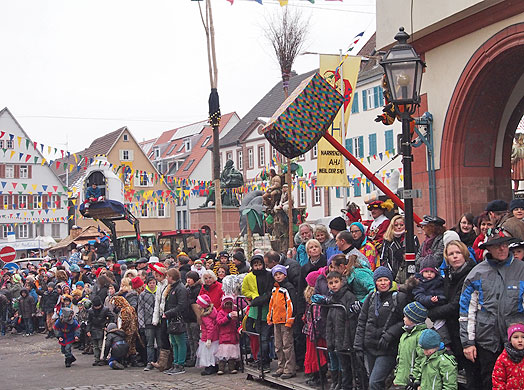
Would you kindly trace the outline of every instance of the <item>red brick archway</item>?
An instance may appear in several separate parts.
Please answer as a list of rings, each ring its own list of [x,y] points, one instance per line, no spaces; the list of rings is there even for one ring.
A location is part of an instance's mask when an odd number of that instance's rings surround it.
[[[512,196],[510,174],[510,157],[512,140],[518,123],[524,112],[524,91],[520,91],[519,101],[512,113],[504,134],[501,164],[496,164],[495,156],[498,136],[503,114],[517,82],[524,73],[524,22],[506,28],[493,36],[476,51],[466,66],[456,86],[449,105],[444,124],[441,148],[440,170],[436,171],[438,213],[449,221],[447,225],[452,226],[463,212],[480,213],[488,201],[498,198],[510,200]],[[427,174],[419,169],[415,172],[414,181],[423,187],[427,180]],[[423,200],[417,204],[420,213],[428,212],[427,202]]]

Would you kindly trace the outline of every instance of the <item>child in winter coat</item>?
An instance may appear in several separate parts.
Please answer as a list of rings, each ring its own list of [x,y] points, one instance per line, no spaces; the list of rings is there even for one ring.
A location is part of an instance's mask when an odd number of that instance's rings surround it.
[[[332,304],[340,304],[344,306],[346,310],[336,306],[329,308],[326,326],[326,338],[328,351],[330,352],[332,384],[331,389],[340,389],[347,390],[352,388],[352,376],[351,363],[349,351],[353,343],[356,324],[356,318],[351,308],[357,299],[355,295],[351,292],[344,276],[337,272],[330,272],[327,276],[328,287]]]
[[[233,302],[233,297],[229,295],[225,295],[222,299],[222,305],[220,310],[217,315],[217,320],[219,340],[219,346],[216,355],[215,355],[218,360],[218,370],[217,374],[221,375],[225,373],[226,363],[230,374],[237,374],[237,363],[240,358],[239,336],[236,322],[238,315]]]
[[[72,343],[79,340],[80,328],[79,324],[74,318],[74,314],[72,309],[63,307],[61,310],[59,318],[55,321],[54,328],[55,334],[61,346],[61,351],[65,357],[65,366],[70,368],[72,363],[77,360],[72,353]]]
[[[36,313],[36,306],[34,298],[31,296],[26,288],[22,288],[20,292],[20,297],[18,302],[19,306],[18,312],[24,324],[25,330],[25,335],[29,336],[33,334],[33,318]]]
[[[47,338],[54,338],[54,333],[53,328],[54,320],[52,319],[57,302],[59,297],[58,293],[55,289],[55,283],[49,281],[46,291],[42,295],[40,301],[40,308],[42,311],[46,321],[46,326],[48,333]]]
[[[121,329],[119,329],[115,323],[109,323],[107,327],[107,334],[105,344],[103,359],[104,361],[110,355],[109,361],[109,365],[112,369],[119,370],[124,369],[124,362],[129,352],[129,346],[126,340],[126,333]]]
[[[111,311],[107,308],[102,306],[102,302],[99,296],[95,296],[92,301],[92,305],[88,312],[87,318],[86,335],[91,338],[93,348],[94,358],[93,366],[101,366],[107,363],[101,358],[101,352],[104,336],[104,330],[106,325],[114,321],[114,317]]]
[[[421,334],[419,340],[419,345],[424,351],[425,358],[421,364],[421,368],[420,381],[415,381],[413,389],[417,389],[417,385],[419,390],[458,390],[457,376],[458,372],[456,360],[453,355],[445,350],[444,345],[441,341],[440,335],[434,329],[426,329]]]
[[[504,350],[498,358],[495,364],[492,377],[493,390],[515,390],[524,388],[524,323],[512,324],[508,329],[508,343],[505,343]]]
[[[205,367],[204,371],[201,372],[201,375],[210,375],[216,372],[216,358],[215,356],[219,346],[219,342],[217,321],[217,312],[211,301],[211,298],[206,294],[200,294],[197,299],[197,303],[201,309],[201,337],[197,353],[196,367]]]
[[[188,302],[189,306],[186,325],[186,329],[188,337],[188,342],[190,349],[190,359],[186,363],[186,367],[194,367],[196,363],[196,350],[197,352],[200,336],[200,307],[196,302],[198,296],[202,287],[201,278],[196,271],[189,271],[186,275],[186,288],[188,291]]]
[[[408,385],[414,386],[414,379],[420,377],[421,364],[424,359],[424,353],[422,349],[418,344],[420,336],[423,330],[427,329],[425,322],[427,315],[427,310],[424,306],[417,302],[411,302],[403,308],[404,318],[404,332],[400,339],[397,358],[397,365],[395,371],[394,385],[404,388]]]
[[[294,313],[296,309],[296,292],[294,286],[287,280],[287,270],[285,266],[279,264],[273,267],[271,271],[275,281],[269,305],[269,311],[267,317],[267,321],[268,325],[274,325],[274,339],[275,349],[278,359],[278,369],[272,376],[284,379],[288,379],[296,376],[295,357],[293,334]]]
[[[433,257],[431,257],[421,262],[421,269],[419,273],[415,275],[418,283],[412,292],[416,302],[418,302],[428,309],[448,303],[444,293],[444,280],[436,268],[426,265],[432,262]],[[433,327],[440,334],[445,346],[451,342],[445,319],[439,319],[434,322]]]

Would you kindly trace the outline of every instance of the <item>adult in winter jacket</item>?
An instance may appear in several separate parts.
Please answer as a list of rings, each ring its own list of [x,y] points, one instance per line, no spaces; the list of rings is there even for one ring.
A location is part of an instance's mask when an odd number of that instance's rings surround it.
[[[477,235],[473,229],[474,225],[474,218],[473,214],[469,213],[464,213],[459,220],[456,226],[449,230],[457,232],[460,238],[460,241],[464,243],[468,247],[472,247],[477,237]]]
[[[122,364],[128,355],[129,353],[129,346],[126,340],[126,333],[121,329],[119,329],[115,323],[110,323],[107,327],[107,334],[105,347],[104,352],[104,361],[111,352],[111,358],[109,362],[109,366],[114,369],[124,369],[124,365]]]
[[[365,229],[363,224],[359,222],[355,222],[350,225],[349,230],[352,236],[353,242],[353,246],[359,250],[367,259],[370,265],[372,272],[380,265],[380,261],[379,254],[376,248],[369,238],[365,234]],[[389,224],[389,220],[386,218],[387,223]],[[381,236],[380,245],[382,242],[382,238]]]
[[[161,341],[160,348],[166,350],[170,349],[169,337],[167,331],[167,319],[163,318],[165,303],[165,299],[164,292],[168,285],[168,282],[166,277],[167,269],[160,263],[151,263],[150,267],[157,282],[157,287],[155,295],[155,306],[154,308],[152,324],[160,327],[160,337]]]
[[[221,304],[221,300],[224,293],[222,289],[222,284],[217,281],[216,273],[210,270],[207,270],[203,272],[202,278],[203,284],[199,295],[207,294],[210,298],[215,308],[220,308]]]
[[[445,248],[444,255],[445,261],[447,266],[443,269],[444,275],[444,283],[443,292],[447,299],[446,304],[433,307],[428,310],[428,317],[434,322],[442,319],[446,320],[446,326],[448,330],[451,342],[449,346],[456,358],[460,369],[465,369],[466,373],[467,381],[471,389],[480,389],[482,386],[479,380],[479,373],[475,364],[469,360],[465,358],[460,338],[459,314],[460,300],[463,285],[466,277],[476,264],[473,260],[469,258],[469,252],[465,244],[459,241],[450,241]]]
[[[508,211],[508,204],[502,200],[493,200],[487,204],[485,211],[487,212],[494,227],[502,230],[505,235],[524,241],[524,222],[518,218],[514,217],[512,212]]]
[[[420,263],[430,256],[434,260],[434,264],[427,264],[434,268],[438,268],[442,262],[444,247],[443,237],[446,230],[444,226],[445,220],[439,217],[425,216],[420,224],[421,225],[425,235],[425,239],[419,249],[416,256],[416,264],[417,272],[420,268]]]
[[[376,291],[368,295],[364,303],[359,316],[355,340],[354,349],[360,354],[364,353],[369,366],[369,390],[384,390],[386,378],[395,366],[398,344],[403,331],[403,309],[406,304],[407,297],[404,293],[395,291],[396,289],[393,285],[393,276],[390,269],[382,266],[377,268],[374,273],[374,279]]]
[[[145,336],[147,363],[145,370],[150,371],[153,367],[152,362],[155,362],[155,342],[160,346],[160,330],[158,326],[153,325],[153,317],[155,305],[155,295],[157,287],[155,278],[153,276],[149,276],[145,288],[140,294],[138,298],[137,315],[138,319],[139,329]]]
[[[501,352],[507,329],[512,323],[522,323],[524,319],[524,314],[521,310],[523,304],[524,288],[524,262],[515,260],[509,250],[508,244],[511,238],[501,235],[494,235],[479,247],[486,248],[489,252],[486,256],[486,260],[480,263],[473,268],[465,279],[460,301],[460,335],[465,357],[480,366],[480,376],[483,388],[492,388],[491,375],[496,360]]]

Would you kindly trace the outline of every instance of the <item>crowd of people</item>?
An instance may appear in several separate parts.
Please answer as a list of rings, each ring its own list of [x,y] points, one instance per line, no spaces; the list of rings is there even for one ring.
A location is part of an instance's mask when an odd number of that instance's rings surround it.
[[[336,217],[327,226],[300,224],[295,247],[284,253],[256,250],[248,261],[242,248],[195,260],[182,252],[164,259],[153,256],[130,263],[116,262],[110,257],[100,256],[89,265],[73,252],[68,260],[49,259],[38,268],[31,265],[20,271],[4,268],[0,292],[1,331],[31,335],[39,329],[50,338],[57,337],[68,368],[75,360],[74,349],[93,355],[93,366],[109,365],[113,369],[142,366],[146,372],[156,369],[170,375],[184,374],[186,367],[202,367],[201,375],[236,374],[240,368],[241,351],[249,357],[246,362],[269,375],[286,379],[295,377],[298,371],[304,371],[309,385],[316,386],[329,377],[331,390],[364,389],[457,389],[459,370],[465,375],[467,389],[523,389],[524,383],[524,200],[516,199],[509,204],[501,200],[491,201],[480,216],[464,214],[450,230],[438,216],[425,216],[420,225],[425,237],[416,241],[416,275],[410,275],[404,259],[406,230],[403,216],[386,217],[391,205],[378,201],[368,205],[374,219],[368,223]],[[274,358],[279,362],[271,373],[271,363]]]

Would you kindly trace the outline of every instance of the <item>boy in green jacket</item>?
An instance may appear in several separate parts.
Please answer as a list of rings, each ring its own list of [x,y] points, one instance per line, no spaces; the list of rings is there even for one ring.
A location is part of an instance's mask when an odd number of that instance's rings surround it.
[[[418,345],[420,336],[425,329],[427,329],[425,322],[427,315],[427,309],[421,304],[417,302],[411,302],[403,308],[404,318],[404,332],[400,339],[397,358],[397,365],[395,371],[394,385],[403,389],[409,384],[414,382],[415,378],[420,378],[421,364],[425,357],[423,349]]]
[[[445,350],[439,334],[435,331],[431,329],[425,329],[422,333],[419,339],[419,345],[424,351],[425,358],[422,363],[419,390],[458,390],[457,376],[458,372],[456,360],[452,355]]]

